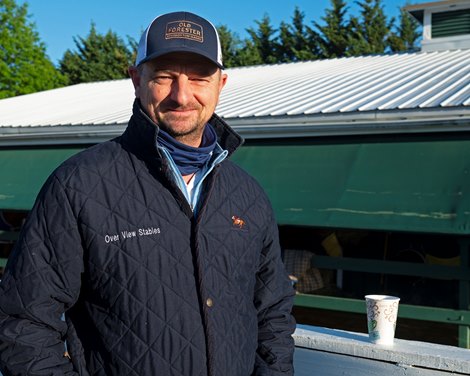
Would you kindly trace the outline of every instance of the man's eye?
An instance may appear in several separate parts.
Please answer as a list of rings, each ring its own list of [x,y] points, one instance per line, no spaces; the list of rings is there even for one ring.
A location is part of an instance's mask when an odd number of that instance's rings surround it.
[[[162,76],[156,76],[154,79],[155,82],[160,83],[167,83],[171,81],[172,79],[172,77],[170,76],[160,75]]]
[[[203,77],[191,77],[190,80],[194,82],[200,83],[204,83],[208,82],[208,79]]]

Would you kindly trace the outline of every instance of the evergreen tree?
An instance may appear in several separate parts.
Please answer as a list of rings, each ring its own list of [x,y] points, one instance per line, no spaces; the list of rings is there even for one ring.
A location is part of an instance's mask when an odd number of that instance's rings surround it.
[[[117,79],[128,77],[127,71],[128,67],[134,63],[132,58],[136,55],[116,33],[109,31],[104,35],[98,33],[94,24],[92,22],[89,34],[86,38],[79,37],[74,39],[75,44],[77,51],[66,50],[60,64],[60,68],[62,72],[69,80],[69,84],[75,84],[83,82],[90,82]]]
[[[130,57],[131,65],[133,65],[135,63],[137,55],[138,45],[139,44],[138,41],[133,38],[129,36],[127,36],[127,40],[128,46],[127,50],[131,53]],[[139,34],[141,35],[143,32],[143,31]],[[126,74],[127,76],[127,72],[126,70]]]
[[[28,20],[27,2],[20,6],[16,4],[14,0],[0,0],[0,99],[55,88],[65,84],[65,79],[57,70],[47,56],[45,46],[41,41],[33,23]]]
[[[419,24],[408,12],[401,8],[400,11],[400,16],[399,25],[395,28],[397,32],[393,32],[388,41],[390,48],[393,52],[397,52],[414,51],[418,50],[416,43],[420,35],[419,28]]]
[[[352,34],[349,40],[350,46],[348,55],[378,54],[386,52],[388,44],[387,42],[390,36],[392,26],[394,22],[393,18],[388,22],[383,9],[382,0],[363,0],[363,2],[358,1],[356,2],[360,7],[361,19],[353,17],[351,19]]]
[[[264,62],[259,49],[251,39],[243,40],[241,48],[237,50],[236,57],[236,62],[234,66],[250,66],[257,65],[265,63]]]
[[[314,25],[319,31],[318,38],[321,50],[321,56],[324,58],[335,58],[345,56],[350,45],[351,31],[351,24],[349,20],[346,20],[346,15],[347,11],[346,2],[342,0],[331,0],[331,9],[326,9],[325,16],[321,18],[325,23],[324,27],[314,21]]]
[[[237,35],[231,32],[229,28],[225,24],[217,27],[219,35],[223,56],[224,67],[228,68],[238,66],[238,52],[240,48],[241,42]]]
[[[281,22],[279,30],[279,40],[277,56],[280,62],[289,62],[311,60],[316,59],[319,54],[318,41],[314,32],[307,26],[304,23],[305,14],[296,7],[292,19],[292,24]]]
[[[247,62],[251,60],[253,64],[272,64],[276,63],[280,60],[276,54],[278,49],[276,33],[277,31],[272,26],[269,16],[267,14],[259,21],[255,21],[257,25],[257,29],[249,28],[247,30],[251,40],[246,40],[243,47],[244,51],[241,51],[241,61]]]

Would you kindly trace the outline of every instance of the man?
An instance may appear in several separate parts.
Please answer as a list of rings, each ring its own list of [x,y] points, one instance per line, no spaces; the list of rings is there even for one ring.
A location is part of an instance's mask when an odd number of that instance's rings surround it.
[[[276,223],[268,200],[256,182],[227,158],[242,144],[242,139],[213,112],[226,79],[222,64],[220,45],[216,29],[206,19],[184,11],[158,16],[145,31],[140,42],[135,66],[129,69],[136,95],[132,116],[124,134],[116,139],[90,148],[64,162],[49,178],[39,195],[10,259],[1,285],[0,308],[0,365],[5,375],[208,375],[213,376],[292,375],[294,321],[291,315],[293,292],[281,261]]]

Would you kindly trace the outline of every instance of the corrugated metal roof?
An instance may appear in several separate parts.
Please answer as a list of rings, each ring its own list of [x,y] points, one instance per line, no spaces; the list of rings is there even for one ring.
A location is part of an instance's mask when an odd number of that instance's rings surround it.
[[[231,86],[228,85],[218,107],[218,112],[227,118],[256,116],[301,115],[324,113],[338,113],[439,107],[470,106],[470,50],[440,52],[400,54],[347,58],[235,69],[231,70],[229,79],[235,83]]]
[[[121,80],[86,83],[0,100],[0,126],[26,127],[31,126],[48,126],[93,124],[100,125],[107,124],[126,123],[131,112],[134,95],[132,83],[129,79]]]
[[[425,52],[355,57],[228,69],[228,82],[222,93],[217,113],[245,131],[275,133],[281,127],[313,125],[318,130],[324,124],[343,124],[350,123],[357,128],[357,123],[393,122],[397,124],[403,120],[424,121],[435,118],[456,124],[463,119],[468,122],[470,118],[470,49],[453,51]],[[26,133],[37,127],[52,127],[63,128],[94,125],[107,128],[111,125],[126,125],[130,116],[134,93],[131,80],[121,80],[81,84],[33,94],[0,100],[0,136],[15,133]]]

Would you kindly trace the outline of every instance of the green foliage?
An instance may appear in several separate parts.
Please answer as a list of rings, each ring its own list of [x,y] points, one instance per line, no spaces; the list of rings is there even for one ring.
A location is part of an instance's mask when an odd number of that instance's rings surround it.
[[[237,35],[231,32],[226,25],[222,25],[217,27],[218,32],[223,54],[223,62],[225,67],[228,68],[238,66],[238,52],[240,48],[241,42]]]
[[[270,17],[266,14],[261,20],[254,22],[258,25],[257,29],[252,28],[248,28],[247,31],[251,39],[250,43],[245,43],[244,47],[249,58],[246,60],[252,59],[253,64],[273,64],[278,62],[276,54],[276,36],[275,38],[276,31],[271,24]]]
[[[418,25],[405,11],[401,11],[400,22],[399,26],[394,26],[395,18],[388,19],[383,8],[382,0],[369,0],[355,1],[360,9],[358,17],[348,16],[347,0],[331,0],[331,7],[325,10],[325,15],[321,18],[322,24],[312,21],[313,28],[305,24],[305,14],[296,7],[290,23],[281,22],[278,28],[273,27],[267,14],[260,20],[255,21],[256,27],[247,29],[248,38],[241,41],[232,35],[230,41],[227,67],[248,65],[265,64],[311,60],[322,58],[332,58],[405,51],[416,48],[417,33]],[[228,39],[225,33],[221,40]]]
[[[347,52],[350,47],[350,43],[352,28],[351,22],[346,20],[346,15],[347,11],[346,2],[342,0],[331,0],[332,9],[326,9],[325,15],[322,19],[326,25],[322,26],[314,21],[315,28],[319,30],[318,39],[322,58],[335,58],[347,55]]]
[[[279,42],[277,48],[277,57],[279,62],[291,62],[298,61],[313,60],[317,58],[319,54],[319,43],[317,34],[309,27],[304,24],[305,14],[296,7],[292,19],[292,24],[282,22],[279,29]]]
[[[74,41],[77,51],[67,50],[60,62],[60,67],[61,71],[68,79],[70,84],[75,84],[83,82],[90,82],[119,79],[128,77],[127,70],[133,62],[134,51],[129,48],[124,41],[113,32],[109,31],[104,35],[98,33],[94,24],[92,22],[89,34],[86,38],[79,37],[74,39]]]
[[[383,9],[382,0],[363,0],[362,2],[358,1],[356,3],[361,9],[361,18],[351,18],[351,28],[350,47],[347,55],[381,54],[385,52],[388,46],[387,41],[391,34],[391,29],[395,19],[388,21]]]
[[[65,84],[65,79],[57,70],[47,56],[45,50],[45,46],[40,40],[34,24],[28,20],[27,7],[26,3],[18,7],[14,0],[0,0],[0,99],[55,88]]]
[[[391,49],[394,52],[413,51],[417,50],[416,42],[420,34],[419,34],[417,30],[418,26],[418,22],[407,12],[401,8],[400,13],[400,20],[395,32],[393,32],[388,41]]]

